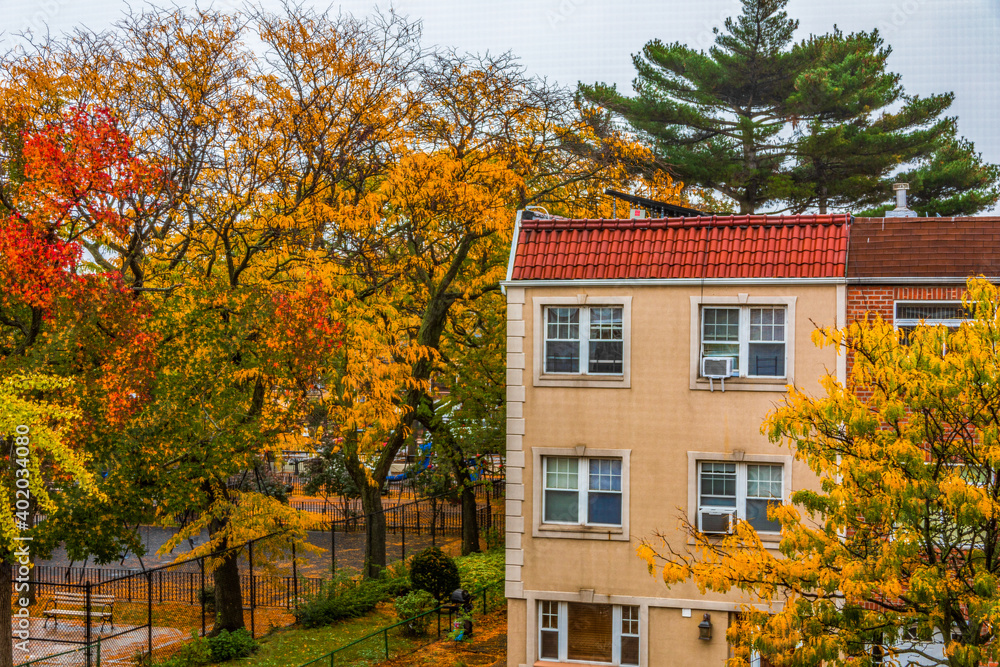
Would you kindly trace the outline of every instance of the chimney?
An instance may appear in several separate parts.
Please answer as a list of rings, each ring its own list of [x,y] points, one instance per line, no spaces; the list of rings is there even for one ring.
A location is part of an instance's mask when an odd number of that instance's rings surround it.
[[[896,183],[892,185],[896,195],[896,209],[885,212],[885,217],[917,217],[917,213],[907,208],[906,196],[906,192],[909,188],[909,183]]]

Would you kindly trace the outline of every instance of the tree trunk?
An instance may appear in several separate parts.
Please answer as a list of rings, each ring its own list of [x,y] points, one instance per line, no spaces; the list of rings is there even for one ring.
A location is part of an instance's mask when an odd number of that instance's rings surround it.
[[[0,597],[0,618],[12,618],[11,590],[12,584],[12,570],[13,566],[4,559],[0,559],[0,589],[3,593]],[[13,667],[14,663],[13,655],[14,643],[10,632],[1,632],[0,637],[0,667]],[[27,658],[28,653],[19,651],[20,662]],[[14,632],[24,631],[14,623]],[[23,635],[18,637],[18,641],[23,641]]]
[[[480,552],[479,530],[477,512],[477,506],[474,489],[470,482],[466,481],[463,486],[461,498],[462,512],[462,555],[467,555],[474,552]]]
[[[209,635],[214,636],[223,630],[234,631],[245,627],[244,621],[242,596],[238,558],[238,550],[227,550],[228,540],[224,540],[214,551],[214,555],[222,561],[213,573],[215,592],[215,624]],[[213,520],[210,525],[210,535],[215,533],[222,529],[223,525],[220,520]]]
[[[364,579],[377,578],[387,565],[386,553],[386,521],[381,502],[381,491],[379,486],[367,483],[361,487],[362,508],[365,515],[366,534],[365,543],[365,559],[363,573]]]

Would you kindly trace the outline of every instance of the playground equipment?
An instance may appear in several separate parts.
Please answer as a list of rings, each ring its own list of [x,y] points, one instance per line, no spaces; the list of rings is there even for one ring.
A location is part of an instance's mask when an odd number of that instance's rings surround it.
[[[414,468],[405,469],[402,473],[387,476],[386,480],[389,482],[398,482],[415,476],[426,470],[431,464],[432,442],[426,441],[418,446],[419,452],[424,455],[423,460]]]

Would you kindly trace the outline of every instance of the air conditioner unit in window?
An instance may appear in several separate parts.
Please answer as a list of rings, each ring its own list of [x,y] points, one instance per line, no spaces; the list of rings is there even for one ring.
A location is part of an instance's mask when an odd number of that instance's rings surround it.
[[[735,509],[709,509],[705,508],[700,511],[700,529],[702,533],[709,534],[731,534],[736,523]]]
[[[732,374],[733,366],[733,358],[729,357],[703,357],[701,365],[701,376],[710,379],[710,389],[714,392],[714,379],[720,379],[722,383],[722,391],[725,392],[725,379],[729,378]]]
[[[701,373],[703,377],[714,379],[724,379],[732,376],[733,364],[733,359],[730,357],[704,357],[702,360],[702,368]]]

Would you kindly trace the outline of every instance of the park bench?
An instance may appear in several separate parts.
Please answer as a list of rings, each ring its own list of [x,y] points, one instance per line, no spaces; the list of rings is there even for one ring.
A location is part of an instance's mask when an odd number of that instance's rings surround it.
[[[80,618],[101,619],[100,631],[103,632],[106,623],[110,623],[113,631],[114,627],[113,616],[114,599],[113,595],[91,595],[90,609],[87,608],[87,597],[85,593],[55,592],[43,611],[45,622],[43,627],[47,627],[47,623],[50,618],[54,620],[55,626],[58,627],[58,618]]]

